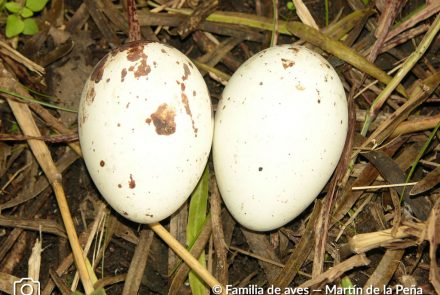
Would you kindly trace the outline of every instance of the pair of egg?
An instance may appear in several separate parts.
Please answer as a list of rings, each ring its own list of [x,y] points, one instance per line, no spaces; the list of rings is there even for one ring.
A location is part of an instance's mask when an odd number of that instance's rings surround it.
[[[225,88],[214,119],[209,93],[203,78],[191,61],[178,50],[164,44],[152,42],[134,42],[115,50],[103,58],[94,69],[84,88],[79,109],[79,136],[85,162],[92,179],[103,196],[114,209],[128,219],[141,223],[153,223],[167,218],[185,202],[199,181],[209,156],[212,143],[214,167],[219,188],[225,204],[236,220],[247,228],[258,231],[272,230],[284,225],[300,214],[317,196],[333,173],[343,148],[347,129],[347,106],[344,90],[336,72],[321,56],[303,47],[288,45],[272,47],[253,56],[236,71]]]

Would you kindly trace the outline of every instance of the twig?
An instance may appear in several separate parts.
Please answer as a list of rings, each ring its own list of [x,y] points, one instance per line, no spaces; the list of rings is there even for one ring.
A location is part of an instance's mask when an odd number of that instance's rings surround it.
[[[353,49],[345,45],[344,44],[329,37],[317,30],[301,23],[292,21],[287,24],[287,28],[296,36],[334,55],[340,59],[345,61],[353,66],[370,75],[382,82],[386,84],[391,82],[392,78],[383,71],[367,60]],[[406,97],[406,92],[402,85],[396,85],[397,91]]]
[[[132,258],[130,265],[124,285],[122,295],[138,294],[139,289],[142,277],[145,269],[150,248],[154,235],[152,231],[146,230],[142,230],[140,233],[139,243],[136,247],[135,252]]]
[[[297,14],[301,21],[305,24],[317,30],[319,30],[319,28],[310,12],[302,0],[292,0],[295,6]]]
[[[299,286],[301,288],[307,288],[323,282],[325,281],[329,282],[333,281],[347,271],[359,266],[364,266],[369,264],[370,262],[364,254],[360,254],[352,257],[346,260],[331,268],[325,272],[320,274],[314,278],[307,281]]]
[[[424,37],[417,48],[410,56],[405,62],[401,68],[390,82],[373,102],[368,113],[367,112],[365,120],[361,133],[364,137],[367,133],[371,123],[380,109],[387,99],[396,88],[402,80],[424,54],[440,29],[440,13],[436,18],[430,29]]]
[[[190,266],[193,271],[199,275],[201,279],[202,279],[211,287],[215,287],[220,286],[224,292],[225,289],[193,256],[179,243],[169,233],[162,225],[158,223],[149,224],[150,228],[167,243],[167,245],[171,248],[181,257],[184,262]]]
[[[201,22],[203,22],[206,17],[214,11],[215,11],[219,3],[219,0],[206,0],[200,2],[196,8],[191,14],[191,16],[184,21],[179,25],[177,29],[177,33],[181,36],[182,39],[186,37],[198,27]]]
[[[404,183],[392,184],[382,185],[366,186],[362,186],[352,187],[352,190],[356,191],[357,190],[370,190],[374,189],[374,190],[378,189],[387,188],[402,187],[415,185],[418,183],[416,182],[412,182],[410,183]]]
[[[277,44],[278,36],[279,21],[278,12],[278,0],[272,0],[273,4],[273,28],[271,37],[271,41],[270,45],[271,47],[276,45]]]
[[[254,254],[248,251],[246,251],[237,247],[233,246],[231,246],[230,245],[229,250],[236,251],[247,256],[252,257],[256,259],[273,265],[283,268],[285,265],[277,261],[275,261],[269,258],[264,257],[260,255]]]
[[[0,40],[0,53],[1,53],[8,56],[17,62],[22,64],[28,68],[30,70],[38,74],[38,75],[42,75],[45,74],[45,69],[31,60],[27,58],[19,52],[14,49],[11,47],[6,43]]]
[[[129,30],[129,42],[142,40],[141,39],[141,35],[139,22],[138,17],[136,11],[136,5],[135,0],[127,0],[127,6],[128,20],[129,26],[128,24]]]
[[[93,292],[93,286],[86,265],[82,250],[79,243],[72,218],[62,185],[61,181],[61,177],[53,161],[49,150],[47,146],[44,142],[37,140],[28,140],[28,143],[42,169],[48,178],[54,191],[63,221],[75,259],[76,265],[79,272],[83,286],[87,293]],[[13,99],[7,96],[7,100],[15,116],[17,121],[25,135],[34,136],[41,136],[40,132],[33,119],[32,114],[28,106]],[[11,73],[4,68],[3,63],[0,63],[0,85],[14,90],[24,97],[28,95],[27,91],[17,82]]]

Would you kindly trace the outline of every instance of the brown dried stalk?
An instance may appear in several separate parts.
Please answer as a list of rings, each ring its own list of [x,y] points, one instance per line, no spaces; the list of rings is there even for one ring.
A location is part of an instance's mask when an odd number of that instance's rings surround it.
[[[360,254],[352,257],[336,265],[325,272],[320,274],[312,279],[307,281],[299,286],[301,288],[306,288],[325,282],[331,282],[338,278],[344,273],[356,267],[368,265],[370,262],[364,254]]]
[[[122,294],[125,295],[136,294],[138,293],[142,278],[146,265],[150,247],[153,239],[153,232],[148,230],[141,230],[138,244],[136,247],[135,252],[132,258],[128,272],[126,278]]]
[[[180,24],[177,29],[177,33],[182,37],[180,38],[185,38],[199,26],[199,24],[203,22],[207,16],[217,9],[219,2],[218,0],[207,0],[200,2],[196,9],[192,12],[191,16],[181,23]]]
[[[39,140],[29,139],[28,143],[32,151],[40,166],[49,180],[54,191],[69,240],[75,260],[81,279],[84,289],[89,293],[93,291],[93,285],[90,278],[83,253],[79,243],[72,218],[62,185],[61,180],[61,175],[58,171],[53,161],[49,150],[45,143]],[[16,101],[7,95],[3,95],[7,98],[8,103],[14,114],[17,121],[25,135],[39,137],[41,134],[32,116],[32,113],[27,105]],[[0,85],[23,96],[29,96],[28,92],[24,89],[10,72],[0,62]]]

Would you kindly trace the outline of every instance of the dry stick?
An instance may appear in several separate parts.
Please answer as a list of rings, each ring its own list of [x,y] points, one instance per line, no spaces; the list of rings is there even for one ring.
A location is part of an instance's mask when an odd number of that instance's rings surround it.
[[[252,231],[241,226],[241,230],[248,244],[250,249],[252,250],[253,254],[257,255],[261,257],[265,257],[269,259],[278,263],[282,263],[276,252],[274,248],[271,246],[267,237],[264,233]],[[279,266],[274,266],[273,263],[268,263],[262,260],[258,261],[264,271],[265,276],[269,284],[273,284],[273,283],[278,275],[279,270]]]
[[[418,23],[430,17],[440,11],[440,2],[433,1],[432,4],[427,5],[424,9],[418,12],[410,18],[405,21],[401,23],[390,31],[387,36],[387,41],[394,37],[399,35],[407,29],[412,27]]]
[[[139,22],[138,17],[136,11],[136,2],[133,0],[127,0],[127,8],[129,27],[129,42],[142,40],[141,39],[140,25]]]
[[[370,62],[374,63],[379,53],[379,50],[382,48],[385,41],[391,25],[395,18],[403,2],[399,0],[391,0],[385,8],[385,9],[379,18],[378,24],[376,28],[375,33],[376,39],[372,47],[370,47],[369,53],[367,58]],[[366,79],[366,76],[363,72],[361,77],[359,85],[363,85]]]
[[[314,226],[316,222],[321,211],[322,206],[322,202],[318,199],[315,204],[314,208],[307,223],[306,228],[304,233],[301,237],[301,240],[296,244],[294,249],[287,260],[284,267],[278,274],[278,275],[274,281],[274,285],[282,289],[286,288],[293,280],[299,271],[302,265],[306,260],[309,254],[313,247],[313,242]]]
[[[211,196],[210,200],[211,210],[212,230],[214,242],[215,251],[217,258],[217,274],[219,281],[223,284],[227,284],[228,280],[228,273],[227,250],[224,235],[223,227],[221,217],[221,199],[220,195],[215,178],[216,177],[212,175],[210,185],[211,183]]]
[[[429,278],[437,293],[440,293],[440,270],[437,263],[438,259],[438,248],[440,241],[438,234],[440,229],[440,198],[437,198],[437,201],[432,209],[431,214],[428,220],[426,237],[430,244],[430,248],[429,252],[430,256],[430,273]]]
[[[407,101],[388,118],[383,122],[373,131],[365,142],[361,144],[361,149],[365,148],[371,144],[378,145],[385,141],[390,135],[396,127],[399,124],[405,120],[411,112],[424,102],[438,86],[440,83],[440,71],[421,81],[415,81],[409,94],[409,100]],[[353,158],[356,157],[360,150],[354,153]]]
[[[196,9],[192,12],[190,17],[186,19],[177,27],[177,32],[181,37],[182,39],[186,37],[198,27],[200,23],[202,23],[208,15],[215,11],[218,5],[219,1],[217,0],[205,0],[200,3]]]
[[[40,105],[38,104],[29,104],[30,108],[41,118],[54,130],[66,136],[76,136],[77,134],[78,133],[74,132],[66,127],[46,109]],[[76,142],[68,142],[68,144],[72,150],[80,156],[82,157],[82,155],[80,147],[78,143]]]
[[[169,233],[161,224],[157,223],[152,223],[154,224],[149,224],[150,228],[160,237],[166,242],[168,246],[172,248],[193,271],[197,274],[211,287],[216,287],[221,286],[224,292],[225,289],[201,264],[178,242]]]
[[[401,263],[401,260],[405,251],[404,249],[388,249],[383,256],[379,264],[364,286],[364,294],[368,294],[367,290],[372,289],[372,290],[377,289],[382,289],[388,284],[395,272],[397,268]]]
[[[375,117],[381,107],[406,75],[413,67],[417,62],[424,54],[440,29],[440,13],[436,18],[430,29],[424,37],[417,48],[410,56],[405,62],[402,67],[390,82],[373,102],[370,108],[370,110],[366,115],[365,121],[362,129],[361,134],[365,136],[367,133],[371,123]]]
[[[208,215],[203,226],[195,242],[191,248],[190,252],[192,256],[199,258],[201,254],[204,250],[209,239],[211,235],[212,227],[211,217]],[[182,285],[187,277],[190,270],[190,267],[186,264],[181,264],[179,260],[178,265],[173,267],[173,271],[177,266],[179,266],[175,272],[173,278],[169,287],[169,291],[168,295],[173,295],[178,294]]]
[[[324,281],[331,282],[333,281],[344,273],[354,268],[355,267],[368,265],[370,262],[364,254],[360,254],[352,257],[342,262],[331,268],[325,272],[320,274],[314,278],[310,279],[299,286],[299,287],[304,288],[308,288],[317,284],[324,282]]]
[[[93,286],[86,265],[82,250],[78,240],[73,221],[61,182],[61,176],[57,170],[47,146],[44,142],[37,140],[28,140],[28,143],[34,155],[42,169],[52,185],[66,230],[78,270],[80,274],[81,280],[84,288],[87,293],[93,292]],[[5,96],[16,119],[24,134],[31,136],[42,136],[33,118],[28,105],[16,101],[9,96]],[[0,63],[0,84],[25,96],[29,95],[26,91],[13,76],[11,73],[4,68],[3,63]]]
[[[168,246],[176,252],[188,266],[190,266],[193,271],[199,275],[201,279],[207,283],[211,287],[215,286],[216,290],[219,286],[222,292],[225,290],[215,278],[207,270],[165,229],[160,223],[152,223],[154,224],[149,224],[150,228],[166,242]],[[134,41],[138,41],[139,36],[136,36],[136,32],[141,30],[132,27],[139,27],[139,22],[137,21],[136,10],[129,14],[129,32],[130,34],[129,39]],[[127,0],[129,4],[131,1],[134,7],[134,0]]]
[[[373,77],[386,84],[390,83],[392,81],[392,77],[388,76],[386,73],[370,62],[352,48],[347,46],[342,43],[331,38],[317,30],[298,22],[292,21],[287,24],[287,28],[296,36],[332,54]],[[407,95],[405,90],[402,85],[396,85],[397,91],[406,97]]]
[[[179,243],[185,244],[186,240],[186,230],[188,218],[188,203],[186,202],[170,217],[169,226],[169,230],[170,234],[174,236]],[[171,274],[175,269],[176,264],[180,261],[180,258],[176,255],[172,249],[168,249],[168,274]]]
[[[55,284],[62,295],[68,295],[72,293],[72,291],[68,288],[64,282],[53,269],[49,269],[49,273],[51,278]]]
[[[142,278],[145,269],[150,248],[153,238],[153,232],[145,229],[140,232],[139,242],[136,248],[126,277],[122,294],[125,295],[136,294],[138,293]]]
[[[412,120],[410,120],[400,123],[396,128],[391,134],[390,137],[395,137],[410,133],[428,130],[433,129],[437,125],[440,120],[440,114],[439,114],[429,117],[420,116]]]
[[[319,28],[310,12],[302,0],[293,0],[298,16],[303,23],[318,30],[319,30]]]
[[[418,237],[421,241],[424,237],[427,226],[423,223],[409,223],[411,224],[399,226],[395,232],[396,233],[392,233],[392,228],[375,232],[366,233],[362,234],[358,234],[350,238],[348,244],[349,248],[352,253],[360,254],[379,247],[384,247],[390,245],[394,242],[399,241],[405,238],[414,237]]]

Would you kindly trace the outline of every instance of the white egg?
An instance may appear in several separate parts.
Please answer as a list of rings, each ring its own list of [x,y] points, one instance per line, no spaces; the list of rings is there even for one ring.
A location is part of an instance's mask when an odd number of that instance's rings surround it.
[[[328,181],[337,164],[343,149],[347,131],[348,115],[346,97],[342,84],[337,74],[330,64],[318,54],[304,47],[289,45],[283,45],[264,50],[250,58],[233,75],[225,88],[216,112],[213,151],[214,168],[220,192],[228,209],[238,222],[251,230],[260,231],[272,230],[284,225],[296,217],[312,203]]]
[[[79,132],[80,142],[86,165],[94,183],[102,195],[115,210],[130,220],[141,223],[153,223],[168,217],[182,205],[192,192],[201,176],[207,161],[211,147],[213,131],[213,118],[210,98],[207,87],[200,73],[189,59],[176,49],[160,43],[136,42],[117,49],[106,55],[94,69],[84,88],[79,109]]]

